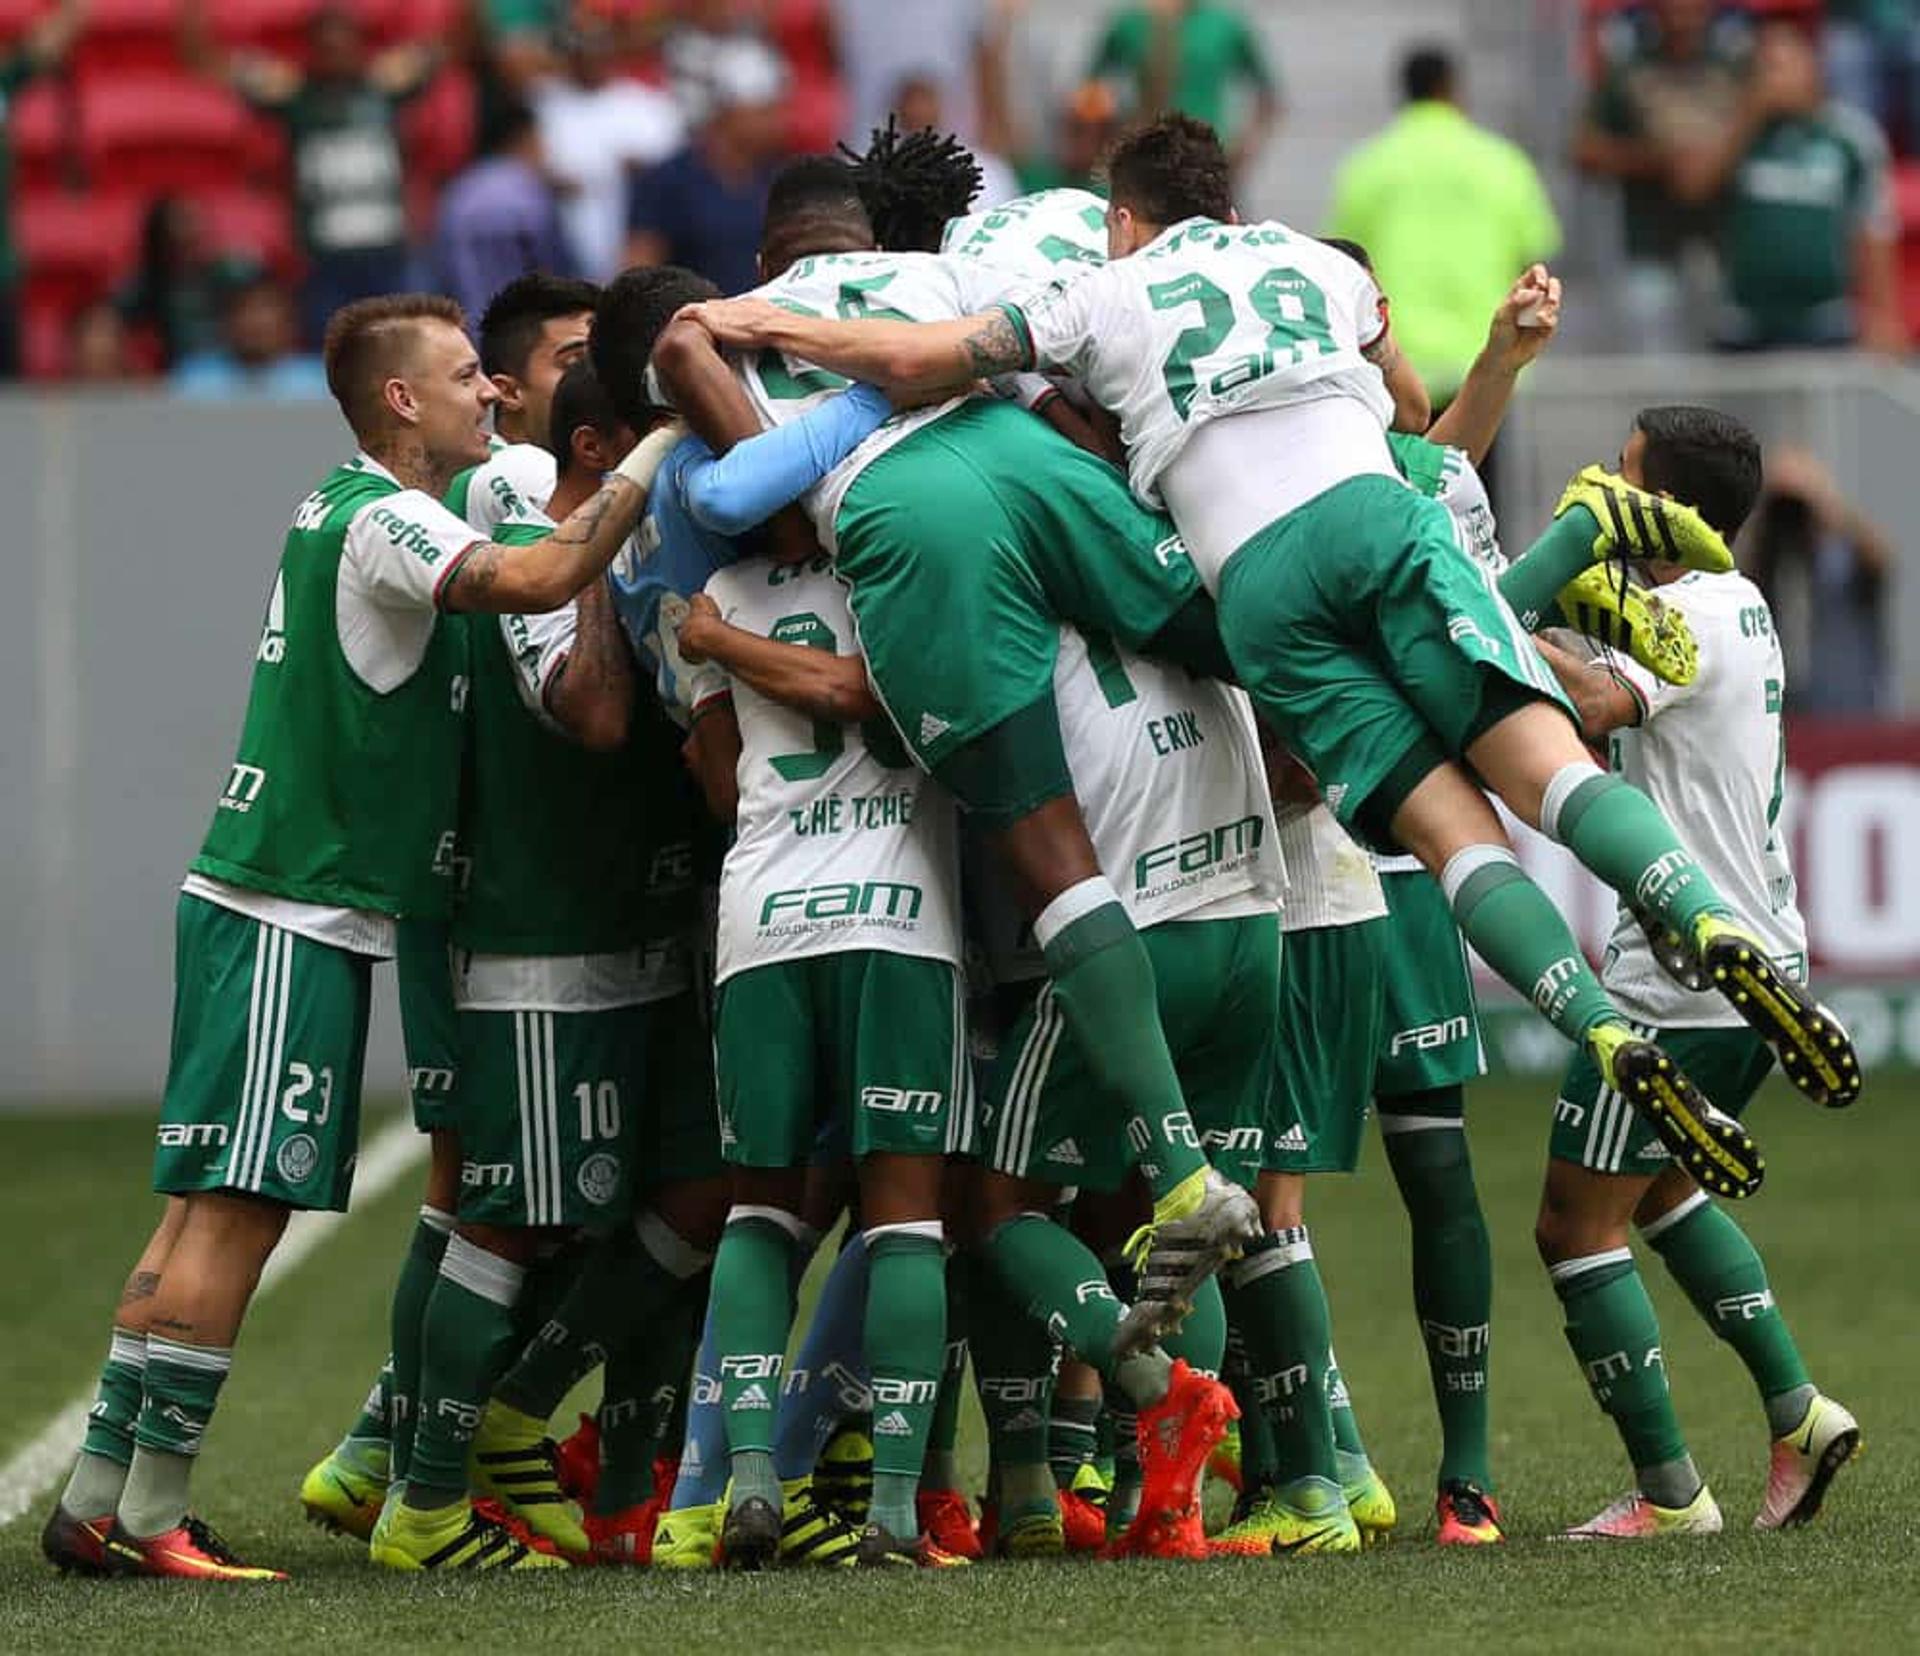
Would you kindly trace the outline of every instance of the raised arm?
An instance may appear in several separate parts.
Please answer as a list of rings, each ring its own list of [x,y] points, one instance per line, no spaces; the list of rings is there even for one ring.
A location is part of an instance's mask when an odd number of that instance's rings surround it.
[[[1375,340],[1364,348],[1363,353],[1380,371],[1395,406],[1391,429],[1418,435],[1426,433],[1431,422],[1431,403],[1425,384],[1399,346],[1389,327],[1382,330]]]
[[[841,723],[858,723],[884,713],[869,683],[864,659],[800,645],[779,643],[724,622],[713,600],[702,593],[694,598],[678,635],[681,652],[689,662],[716,661],[732,676],[769,699],[818,719]]]
[[[1472,364],[1453,401],[1426,433],[1432,441],[1464,450],[1476,465],[1483,459],[1498,432],[1511,401],[1520,372],[1542,352],[1555,336],[1560,318],[1561,284],[1542,264],[1535,264],[1517,281],[1493,317],[1487,342]]]
[[[730,537],[744,533],[813,488],[886,421],[894,410],[885,395],[874,387],[857,385],[845,392],[828,397],[795,422],[757,433],[734,446],[724,457],[695,463],[683,476],[687,504],[694,518],[708,529]]]

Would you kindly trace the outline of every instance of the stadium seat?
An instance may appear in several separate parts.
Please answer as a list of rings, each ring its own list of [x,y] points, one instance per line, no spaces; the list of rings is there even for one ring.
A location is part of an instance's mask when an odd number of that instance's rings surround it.
[[[1893,174],[1893,195],[1900,228],[1900,282],[1903,313],[1911,337],[1920,338],[1920,160],[1896,163]]]
[[[194,204],[203,217],[210,242],[222,252],[255,258],[284,276],[292,276],[298,263],[293,240],[290,205],[283,193],[238,189],[196,197]]]
[[[209,7],[209,22],[215,38],[224,45],[265,52],[295,59],[304,59],[308,26],[317,8],[317,0],[213,0]]]
[[[248,163],[249,117],[243,102],[226,89],[183,74],[128,74],[84,87],[80,105],[81,153],[91,179],[123,193],[198,192],[238,183]]]
[[[476,85],[470,73],[457,66],[441,70],[427,89],[403,109],[398,127],[410,187],[423,180],[434,192],[472,157],[476,144]]]
[[[74,69],[84,83],[126,74],[178,70],[178,0],[91,0],[87,24],[74,47]]]
[[[22,192],[58,190],[72,181],[69,176],[76,156],[75,133],[76,113],[72,86],[51,76],[28,85],[11,104],[8,130],[13,149],[13,185]]]
[[[101,295],[131,266],[136,252],[142,207],[137,200],[106,200],[78,192],[21,195],[15,205],[15,226],[28,292],[34,298],[75,307]]]

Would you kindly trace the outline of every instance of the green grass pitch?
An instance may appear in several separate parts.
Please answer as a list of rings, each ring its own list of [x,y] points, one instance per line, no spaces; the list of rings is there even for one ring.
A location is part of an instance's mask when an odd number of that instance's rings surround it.
[[[1711,1541],[1572,1549],[1544,1539],[1626,1488],[1626,1464],[1571,1363],[1530,1237],[1551,1085],[1506,1082],[1479,1087],[1469,1113],[1498,1264],[1493,1379],[1498,1475],[1514,1541],[1497,1555],[1440,1555],[1427,1538],[1436,1433],[1408,1291],[1404,1223],[1376,1145],[1356,1180],[1324,1182],[1309,1212],[1332,1299],[1337,1344],[1374,1457],[1402,1503],[1402,1534],[1368,1557],[1221,1564],[1001,1566],[941,1574],[709,1576],[598,1572],[533,1580],[380,1578],[350,1544],[305,1527],[294,1497],[299,1477],[352,1417],[384,1347],[385,1299],[417,1196],[405,1184],[355,1217],[264,1303],[246,1331],[196,1485],[199,1505],[243,1550],[296,1573],[287,1588],[211,1591],[153,1583],[60,1581],[37,1557],[38,1510],[0,1532],[0,1649],[25,1651],[621,1649],[777,1652],[1170,1650],[1334,1640],[1349,1649],[1768,1650],[1920,1648],[1916,1311],[1920,1211],[1911,1194],[1920,1133],[1910,1115],[1920,1083],[1887,1077],[1848,1116],[1819,1113],[1775,1085],[1755,1106],[1771,1179],[1743,1212],[1818,1381],[1860,1415],[1869,1451],[1840,1481],[1818,1526],[1787,1537],[1748,1534],[1766,1471],[1766,1430],[1747,1379],[1653,1264],[1647,1276],[1662,1315],[1669,1370],[1692,1447],[1727,1513],[1729,1534]],[[14,1247],[0,1284],[1,1462],[90,1380],[120,1279],[155,1212],[144,1183],[151,1127],[145,1117],[6,1117],[0,1186]],[[980,1436],[970,1405],[965,1446],[977,1474]]]

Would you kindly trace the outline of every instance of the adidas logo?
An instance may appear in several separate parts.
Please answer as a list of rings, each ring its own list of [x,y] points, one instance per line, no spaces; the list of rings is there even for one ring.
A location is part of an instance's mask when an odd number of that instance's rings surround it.
[[[1016,1432],[1037,1431],[1047,1426],[1047,1420],[1035,1409],[1030,1407],[1021,1410],[1003,1424],[1001,1429],[1005,1432]]]
[[[1049,1150],[1045,1158],[1046,1162],[1069,1167],[1084,1167],[1084,1159],[1074,1140],[1070,1138],[1058,1143]]]
[[[1305,1152],[1309,1147],[1309,1142],[1303,1128],[1299,1123],[1295,1123],[1283,1134],[1274,1141],[1274,1148],[1279,1149]]]
[[[756,1410],[771,1410],[772,1404],[767,1391],[756,1381],[740,1393],[732,1406],[732,1412]]]
[[[911,1436],[912,1426],[904,1415],[898,1411],[893,1411],[876,1419],[872,1429],[872,1435],[876,1438],[888,1436]]]
[[[923,712],[919,725],[918,738],[921,745],[928,745],[936,740],[951,728],[950,723],[929,712]]]

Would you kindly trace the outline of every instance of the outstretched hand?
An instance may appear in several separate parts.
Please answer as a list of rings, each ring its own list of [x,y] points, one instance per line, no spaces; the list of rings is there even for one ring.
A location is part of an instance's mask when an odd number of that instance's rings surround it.
[[[1562,283],[1544,264],[1537,263],[1529,267],[1515,283],[1496,312],[1489,329],[1488,349],[1501,358],[1504,365],[1516,371],[1536,359],[1553,339],[1561,319]]]
[[[690,320],[702,326],[722,345],[753,347],[771,343],[778,327],[790,314],[767,300],[748,297],[703,301],[683,307],[676,315],[676,320]]]

